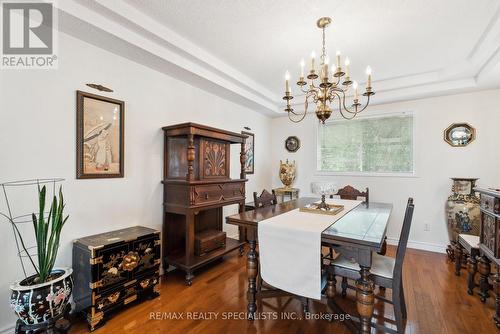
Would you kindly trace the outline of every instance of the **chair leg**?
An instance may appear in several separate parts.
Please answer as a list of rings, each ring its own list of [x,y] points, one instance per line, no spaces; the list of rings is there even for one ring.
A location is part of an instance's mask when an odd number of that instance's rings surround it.
[[[454,254],[455,264],[455,274],[456,276],[460,276],[460,273],[462,265],[462,260],[463,252],[462,247],[458,242],[455,246]]]
[[[309,313],[309,299],[307,298],[301,298],[302,308],[303,306],[303,312],[305,313]]]
[[[467,268],[468,274],[467,282],[468,287],[467,291],[469,295],[473,295],[473,291],[476,285],[475,282],[475,278],[477,271],[477,261],[475,253],[473,256],[472,253],[468,260]]]
[[[402,298],[404,298],[404,294],[402,291],[402,286],[396,286],[393,286],[393,297],[394,315],[396,323],[397,331],[397,333],[404,333],[404,328],[405,330],[404,323],[403,308]],[[404,310],[404,313],[406,313],[406,310]],[[404,306],[405,309],[407,307],[405,306]]]
[[[402,283],[401,285],[400,292],[401,308],[402,316],[405,320],[407,317],[407,311],[405,299],[404,293],[404,289]]]
[[[342,277],[341,288],[341,293],[342,297],[345,297],[347,293],[348,283],[348,282],[346,277]]]

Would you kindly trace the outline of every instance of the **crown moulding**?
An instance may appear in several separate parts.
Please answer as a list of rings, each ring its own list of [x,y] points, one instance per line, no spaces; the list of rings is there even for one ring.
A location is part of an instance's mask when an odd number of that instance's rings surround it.
[[[272,92],[245,74],[232,67],[209,52],[124,2],[112,2],[101,0],[82,2],[69,0],[56,2],[60,17],[59,30],[102,48],[210,92],[271,117],[284,116],[283,104],[278,92]],[[499,87],[500,81],[491,79],[492,73],[500,74],[500,7],[470,51],[467,58],[448,67],[428,72],[375,80],[373,85],[377,90],[377,95],[373,100],[373,104],[401,101],[448,94]]]

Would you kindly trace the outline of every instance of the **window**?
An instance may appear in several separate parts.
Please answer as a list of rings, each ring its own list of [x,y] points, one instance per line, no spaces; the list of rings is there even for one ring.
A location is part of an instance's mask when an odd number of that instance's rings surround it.
[[[317,163],[318,171],[323,172],[357,173],[370,174],[376,173],[405,174],[413,174],[414,170],[413,115],[409,113],[396,114],[366,118],[356,118],[352,120],[335,120],[323,125],[319,124],[318,141],[318,158]]]

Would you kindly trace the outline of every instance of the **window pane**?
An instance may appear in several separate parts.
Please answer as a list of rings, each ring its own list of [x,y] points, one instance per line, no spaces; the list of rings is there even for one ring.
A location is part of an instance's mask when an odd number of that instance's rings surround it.
[[[318,169],[322,171],[349,172],[401,172],[405,173],[413,172],[413,115],[402,115],[400,116],[390,116],[342,121],[335,121],[319,126],[318,155]]]

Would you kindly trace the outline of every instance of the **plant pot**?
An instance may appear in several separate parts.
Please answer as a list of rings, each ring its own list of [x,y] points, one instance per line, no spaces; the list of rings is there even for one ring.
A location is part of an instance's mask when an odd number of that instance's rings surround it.
[[[10,286],[11,291],[10,306],[22,322],[27,325],[31,325],[38,324],[50,321],[61,316],[65,309],[70,299],[73,287],[72,268],[59,268],[53,270],[51,274],[57,277],[47,282],[33,285],[29,285],[38,275],[34,275],[20,281],[16,282]]]

